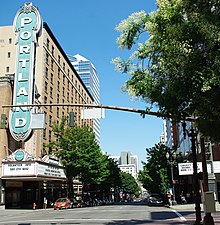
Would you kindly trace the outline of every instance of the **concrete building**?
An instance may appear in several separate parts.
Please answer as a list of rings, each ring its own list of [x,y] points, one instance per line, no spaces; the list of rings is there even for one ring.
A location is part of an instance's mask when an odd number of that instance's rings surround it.
[[[66,195],[66,180],[65,169],[60,163],[58,159],[51,154],[51,149],[44,146],[56,138],[52,130],[54,121],[59,123],[64,116],[68,116],[70,112],[74,112],[75,123],[79,126],[86,124],[93,129],[93,120],[81,120],[81,112],[80,108],[61,105],[49,105],[42,107],[15,107],[17,105],[34,104],[94,104],[94,99],[82,81],[57,40],[47,24],[42,22],[38,10],[30,3],[25,3],[15,16],[14,25],[0,27],[0,56],[1,60],[0,69],[0,113],[2,120],[0,132],[1,141],[0,146],[1,150],[0,154],[1,180],[1,204],[5,204],[6,208],[32,208],[33,201],[38,207],[42,207],[44,196],[51,200],[61,195]],[[2,108],[3,105],[13,105],[14,107],[10,108]],[[8,125],[3,122],[6,118]],[[45,118],[46,124],[42,123]]]
[[[131,174],[135,179],[137,179],[138,173],[138,156],[136,155],[134,155],[130,152],[121,152],[121,155],[119,156],[111,156],[109,157],[113,159],[118,163],[118,167],[119,167],[121,171]]]
[[[77,54],[73,56],[68,56],[72,64],[82,80],[85,85],[92,96],[96,105],[100,104],[100,83],[98,75],[95,67],[92,62],[89,61],[89,60],[82,56],[78,54]],[[100,144],[100,120],[99,118],[95,118],[94,121],[94,131],[98,144]]]

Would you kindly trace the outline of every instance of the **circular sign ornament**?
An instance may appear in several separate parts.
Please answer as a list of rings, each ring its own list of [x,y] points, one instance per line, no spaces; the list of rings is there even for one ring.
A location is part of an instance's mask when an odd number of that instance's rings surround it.
[[[21,150],[20,150],[16,152],[15,155],[15,159],[18,161],[22,161],[24,158],[24,152]]]

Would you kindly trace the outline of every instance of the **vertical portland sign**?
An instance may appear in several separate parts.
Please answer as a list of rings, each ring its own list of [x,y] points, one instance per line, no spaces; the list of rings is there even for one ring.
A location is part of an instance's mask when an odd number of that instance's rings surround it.
[[[10,113],[9,124],[11,134],[14,139],[18,141],[24,141],[28,139],[31,135],[32,111],[31,109],[21,105],[33,104],[34,98],[35,60],[37,41],[42,29],[42,23],[40,15],[37,9],[30,3],[25,3],[24,5],[17,13],[14,20],[14,24],[13,24],[17,40],[16,39],[17,51],[17,64],[15,76],[14,80],[14,84],[13,105],[17,105],[20,107],[13,107],[13,109]]]

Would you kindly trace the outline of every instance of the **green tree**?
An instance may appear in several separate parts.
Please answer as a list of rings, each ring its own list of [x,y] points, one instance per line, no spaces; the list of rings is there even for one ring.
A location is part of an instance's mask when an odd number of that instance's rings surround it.
[[[151,148],[147,149],[146,148],[147,156],[147,163],[143,162],[143,170],[139,172],[139,174],[138,178],[141,182],[142,183],[144,188],[151,192],[154,192],[166,194],[167,191],[169,186],[168,170],[168,165],[166,157],[167,152],[171,153],[171,150],[167,147],[166,146],[161,144],[158,144]]]
[[[121,184],[120,188],[123,192],[123,193],[131,195],[138,195],[140,194],[140,190],[138,185],[135,179],[131,174],[124,172],[121,171],[120,173],[121,179]]]
[[[220,78],[219,74],[220,60],[220,19],[219,21],[220,10],[219,1],[214,0],[204,1],[180,0],[157,0],[157,10],[148,14],[143,11],[134,13],[120,23],[115,29],[121,34],[116,41],[121,49],[130,49],[133,47],[136,49],[131,55],[130,59],[124,60],[118,57],[113,60],[116,70],[120,72],[128,72],[131,76],[124,86],[123,89],[132,95],[143,99],[152,106],[157,106],[159,112],[175,117],[177,121],[189,116],[193,116],[197,118],[196,122],[199,129],[202,133],[216,141],[220,141],[220,107],[218,103],[220,98]],[[146,34],[149,36],[142,36]]]
[[[60,158],[61,158],[63,164],[66,168],[69,187],[69,192],[72,193],[72,179],[77,176],[82,182],[84,184],[94,185],[98,185],[105,181],[109,175],[108,162],[105,155],[102,152],[99,146],[96,141],[94,133],[87,126],[79,127],[75,126],[70,128],[67,124],[67,118],[64,118],[60,124],[54,124],[53,130],[57,137],[56,141],[49,144],[50,147],[52,147],[54,154]]]

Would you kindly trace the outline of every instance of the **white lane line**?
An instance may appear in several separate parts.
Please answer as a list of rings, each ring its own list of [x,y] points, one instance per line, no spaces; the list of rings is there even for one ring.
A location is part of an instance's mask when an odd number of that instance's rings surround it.
[[[180,221],[187,221],[185,217],[180,214],[180,213],[175,210],[171,210],[182,220]]]

